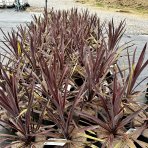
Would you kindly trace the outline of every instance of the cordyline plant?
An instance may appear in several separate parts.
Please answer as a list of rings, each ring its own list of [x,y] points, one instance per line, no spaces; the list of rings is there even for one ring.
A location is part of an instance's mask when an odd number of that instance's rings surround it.
[[[62,142],[64,142],[62,147],[69,148],[105,147],[114,148],[129,147],[133,148],[137,146],[146,147],[146,142],[140,141],[140,137],[147,128],[147,123],[146,104],[140,105],[136,100],[137,95],[142,91],[134,89],[147,78],[136,84],[139,76],[143,70],[148,64],[148,60],[143,60],[146,53],[147,45],[145,45],[137,62],[135,60],[135,51],[131,56],[126,43],[120,46],[120,41],[125,31],[125,21],[122,21],[116,28],[112,19],[108,24],[104,23],[101,24],[99,18],[95,15],[90,15],[87,10],[80,13],[77,9],[72,9],[68,11],[45,11],[43,17],[37,18],[35,15],[32,22],[24,27],[21,26],[14,30],[10,33],[6,34],[1,30],[4,35],[4,42],[5,48],[1,47],[5,52],[5,54],[1,53],[0,76],[0,105],[1,109],[0,118],[0,125],[8,132],[0,134],[1,142],[1,147],[42,147],[47,141],[51,148],[54,142],[55,148]],[[128,52],[126,56],[128,60],[127,67],[123,69],[119,62],[123,50]]]

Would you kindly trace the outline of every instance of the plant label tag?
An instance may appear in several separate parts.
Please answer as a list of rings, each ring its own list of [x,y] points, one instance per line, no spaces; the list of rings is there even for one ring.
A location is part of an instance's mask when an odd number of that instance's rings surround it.
[[[67,140],[65,139],[61,139],[52,138],[48,139],[48,142],[45,142],[44,145],[49,145],[60,146],[64,146],[66,144]]]

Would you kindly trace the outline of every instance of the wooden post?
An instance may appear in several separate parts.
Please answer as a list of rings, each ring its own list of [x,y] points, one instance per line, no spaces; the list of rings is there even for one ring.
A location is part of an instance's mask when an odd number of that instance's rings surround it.
[[[47,11],[47,0],[45,0],[45,8]]]

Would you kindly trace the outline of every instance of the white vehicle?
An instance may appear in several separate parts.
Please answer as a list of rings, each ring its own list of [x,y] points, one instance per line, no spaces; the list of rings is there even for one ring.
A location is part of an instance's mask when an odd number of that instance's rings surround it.
[[[15,0],[0,0],[0,7],[14,7],[14,4]]]
[[[24,5],[28,3],[28,0],[19,0],[20,5]]]
[[[0,0],[0,7],[4,6],[4,1],[2,0]]]
[[[24,8],[29,6],[28,1],[29,0],[0,0],[0,7],[2,8],[6,8],[4,7],[9,8],[16,7],[16,9],[19,9]]]

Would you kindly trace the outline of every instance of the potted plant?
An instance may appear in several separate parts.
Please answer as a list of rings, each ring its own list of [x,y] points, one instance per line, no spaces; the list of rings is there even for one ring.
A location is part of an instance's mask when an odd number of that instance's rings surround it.
[[[129,147],[133,148],[137,145],[143,147],[147,146],[146,141],[142,141],[138,139],[147,128],[147,116],[146,111],[147,105],[143,104],[141,107],[135,99],[136,95],[142,90],[137,91],[134,89],[136,86],[136,82],[143,69],[147,66],[148,60],[144,61],[144,56],[148,45],[145,45],[136,64],[135,59],[136,50],[131,54],[127,48],[127,44],[121,45],[119,43],[125,31],[125,22],[123,21],[115,28],[113,20],[107,24],[103,23],[101,24],[99,18],[95,15],[90,15],[88,11],[80,12],[76,9],[72,9],[68,11],[57,11],[53,10],[44,12],[44,16],[38,18],[34,15],[34,20],[29,24],[24,27],[20,26],[17,31],[13,31],[7,35],[3,32],[5,41],[3,42],[7,48],[2,48],[6,53],[5,55],[1,53],[1,57],[7,62],[1,62],[0,66],[1,70],[0,75],[0,102],[1,110],[7,118],[0,117],[0,122],[3,127],[7,125],[7,129],[13,131],[1,134],[1,139],[2,147],[42,147],[45,145],[50,145],[50,147],[60,147],[71,148],[82,147],[86,148],[91,147],[110,147],[114,148]],[[127,51],[125,57],[128,61],[127,66],[123,68],[119,63],[123,51]],[[2,143],[9,141],[8,143]]]

